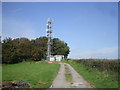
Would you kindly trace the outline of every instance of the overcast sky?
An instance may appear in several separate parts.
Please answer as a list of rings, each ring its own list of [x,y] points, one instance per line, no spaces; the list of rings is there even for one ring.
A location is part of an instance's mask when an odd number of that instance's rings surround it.
[[[118,11],[117,13],[118,7],[118,3],[116,2],[87,2],[75,2],[77,3],[69,2],[57,2],[46,3],[40,2],[18,2],[11,3],[5,2],[3,3],[2,4],[2,11],[3,9],[2,16],[3,21],[2,34],[2,40],[6,37],[16,38],[21,37],[26,37],[30,39],[34,39],[46,35],[46,24],[47,20],[49,17],[53,19],[53,25],[52,23],[53,29],[53,37],[58,38],[66,42],[70,48],[71,51],[69,55],[69,58],[117,58],[118,46]]]

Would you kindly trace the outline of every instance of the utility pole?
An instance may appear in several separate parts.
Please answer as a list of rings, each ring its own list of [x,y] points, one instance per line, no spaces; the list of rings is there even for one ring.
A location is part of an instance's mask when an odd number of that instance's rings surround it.
[[[51,41],[52,33],[52,29],[51,31],[52,28],[51,23],[52,25],[52,21],[49,17],[48,19],[47,22],[46,26],[47,25],[46,33],[47,33],[48,40],[47,45],[48,45],[47,50],[47,59],[49,60],[51,56],[51,51],[52,39]]]

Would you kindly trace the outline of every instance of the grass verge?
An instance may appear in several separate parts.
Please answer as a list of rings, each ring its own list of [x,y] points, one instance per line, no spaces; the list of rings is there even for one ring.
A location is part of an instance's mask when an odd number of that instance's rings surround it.
[[[102,72],[97,69],[93,68],[95,69],[91,68],[88,68],[84,65],[73,61],[69,61],[66,63],[68,63],[79,73],[84,77],[84,79],[88,81],[89,83],[90,81],[90,83],[93,87],[100,88],[118,88],[118,74],[114,72],[102,71]]]
[[[15,81],[15,80],[19,81],[23,80],[22,81],[30,82],[28,83],[32,84],[32,88],[49,88],[52,83],[53,80],[57,74],[58,70],[59,72],[59,66],[61,65],[57,64],[45,64],[45,62],[41,61],[37,62],[24,62],[16,64],[12,64],[4,65],[2,67],[3,71],[2,69],[2,74],[3,78],[2,76],[3,81]]]
[[[66,64],[65,67],[66,75],[65,73],[66,81],[71,82],[72,82],[72,76],[69,69],[68,68]]]
[[[0,83],[2,80],[2,64],[0,64]]]

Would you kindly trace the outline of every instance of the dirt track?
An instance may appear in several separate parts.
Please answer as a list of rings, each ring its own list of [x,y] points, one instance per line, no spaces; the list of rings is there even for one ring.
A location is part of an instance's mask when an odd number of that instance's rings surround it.
[[[51,88],[92,88],[88,82],[84,80],[82,76],[77,73],[69,64],[65,63],[60,63],[61,67],[60,66],[60,70],[57,76],[53,82],[51,86]],[[70,82],[66,81],[66,77],[65,76],[66,72],[65,69],[65,65],[66,65],[68,69],[69,69],[72,76],[72,82]]]

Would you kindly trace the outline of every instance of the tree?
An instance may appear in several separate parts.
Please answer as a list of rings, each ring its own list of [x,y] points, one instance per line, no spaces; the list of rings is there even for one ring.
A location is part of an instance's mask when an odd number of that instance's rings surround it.
[[[37,38],[34,40],[30,40],[26,38],[17,38],[12,40],[11,38],[7,38],[3,40],[2,45],[2,57],[3,63],[8,63],[8,64],[12,63],[16,63],[29,60],[41,60],[42,58],[46,58],[47,54],[46,56],[47,52],[47,42],[48,38],[46,37],[39,37],[41,38]],[[67,44],[66,42],[65,44],[65,42],[58,39],[59,38],[55,38],[51,40],[53,41],[52,48],[52,55],[65,55],[63,56],[67,57],[70,51],[69,52],[69,48]]]
[[[0,37],[0,65],[2,62],[2,47],[1,36]]]
[[[54,37],[53,42],[52,49],[53,47],[52,51],[53,55],[63,55],[67,58],[68,55],[70,51],[68,45],[67,47],[67,43],[65,43],[65,42],[58,39],[59,38],[55,38]]]
[[[2,47],[3,48],[2,51],[2,57],[3,63],[14,63],[14,61],[17,62],[19,60],[15,60],[15,55],[17,55],[15,52],[15,48],[13,42],[12,44],[12,39],[11,38],[7,38],[3,40]]]
[[[40,38],[36,38],[36,39],[31,41],[32,45],[34,45],[35,51],[40,52],[41,55],[38,56],[37,58],[42,59],[42,58],[46,58],[46,51],[47,51],[47,40],[48,40],[47,37],[40,37]],[[39,51],[38,51],[39,50]],[[41,56],[41,57],[40,57]]]

